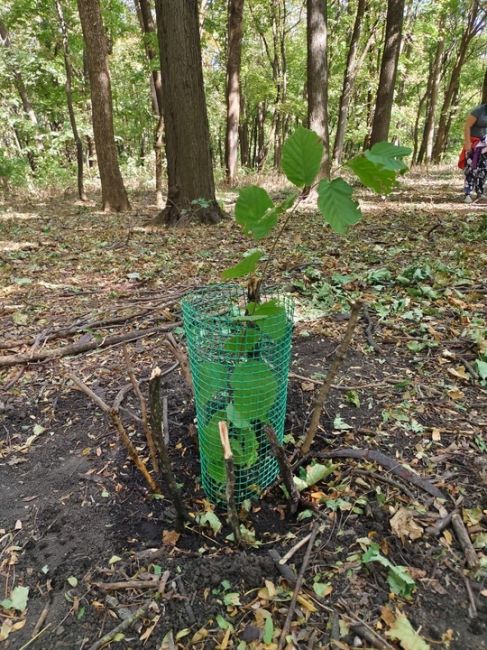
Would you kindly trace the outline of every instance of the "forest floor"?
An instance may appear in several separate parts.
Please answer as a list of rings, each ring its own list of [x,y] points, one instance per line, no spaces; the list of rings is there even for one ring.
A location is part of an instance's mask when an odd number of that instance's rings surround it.
[[[190,513],[212,512],[201,489],[192,397],[165,341],[168,327],[184,346],[178,299],[188,288],[219,281],[219,273],[249,247],[232,219],[214,227],[161,230],[149,226],[156,209],[147,193],[134,193],[131,214],[106,215],[69,197],[13,198],[0,206],[0,382],[0,639],[7,650],[91,650],[99,639],[144,607],[130,625],[112,637],[111,648],[168,648],[277,649],[294,590],[268,552],[274,548],[282,557],[293,548],[285,566],[299,574],[311,530],[320,525],[292,615],[286,648],[352,648],[486,650],[487,646],[487,204],[461,204],[461,178],[441,169],[426,174],[413,171],[387,201],[361,192],[364,219],[344,240],[330,232],[311,209],[295,216],[272,266],[272,281],[295,298],[297,310],[286,425],[288,455],[307,429],[314,394],[347,327],[349,301],[360,296],[367,306],[325,408],[311,455],[296,472],[311,484],[304,493],[320,515],[306,508],[297,518],[287,515],[284,492],[276,485],[240,513],[250,538],[242,550],[226,539],[230,531],[221,510],[176,534],[172,504],[165,498],[153,499],[127,456],[108,418],[67,379],[67,372],[75,373],[109,405],[129,378],[121,344],[99,347],[109,337],[137,330],[139,338],[126,345],[136,377],[146,378],[156,364],[164,371],[163,390],[167,397],[171,457]],[[135,396],[127,390],[122,413],[139,451],[146,456],[142,431],[130,427],[129,415],[139,409]],[[311,470],[315,453],[335,449],[358,449],[363,459],[317,460],[323,467]],[[39,354],[74,343],[87,349],[82,354],[42,359]],[[5,367],[9,357],[22,354],[32,362]],[[230,210],[236,193],[221,191],[220,198]],[[421,477],[423,487],[411,483],[402,465]],[[388,468],[374,462],[374,451],[392,460]],[[433,487],[445,496],[443,500],[427,492]],[[317,472],[327,476],[312,484]]]

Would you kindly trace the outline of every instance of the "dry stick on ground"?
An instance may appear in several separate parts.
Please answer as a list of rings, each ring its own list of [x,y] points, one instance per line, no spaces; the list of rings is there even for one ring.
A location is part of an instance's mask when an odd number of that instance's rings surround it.
[[[149,382],[149,410],[150,426],[152,433],[154,442],[160,458],[163,472],[176,513],[176,529],[181,532],[184,527],[184,522],[190,520],[189,516],[182,500],[180,491],[173,473],[163,430],[163,415],[161,405],[160,392],[161,378],[162,374],[160,368],[157,367],[153,369]]]
[[[446,499],[446,495],[428,480],[421,477],[402,465],[396,460],[377,450],[348,448],[340,448],[332,450],[313,453],[313,458],[349,458],[372,461],[380,465],[406,482],[410,483],[437,498]]]
[[[277,650],[283,650],[293,617],[296,604],[304,579],[304,575],[310,559],[315,539],[319,529],[319,523],[315,522],[312,529],[305,555],[297,578],[285,623],[283,627]]]
[[[145,580],[128,580],[124,582],[116,582],[110,583],[96,582],[92,583],[95,587],[101,590],[106,591],[113,591],[131,589],[158,589],[159,583],[157,576],[155,579]]]
[[[451,518],[451,523],[457,538],[463,550],[467,566],[471,569],[479,568],[479,559],[471,541],[467,530],[459,513],[454,511]]]
[[[131,441],[125,429],[122,421],[118,412],[115,408],[111,408],[82,381],[81,379],[71,372],[67,372],[66,376],[74,383],[77,388],[95,402],[105,413],[109,415],[119,434],[120,439],[126,448],[130,457],[139,471],[140,471],[147,484],[152,492],[157,493],[161,490],[150,474],[145,464],[138,454],[137,450]]]
[[[67,356],[71,356],[98,349],[102,349],[156,334],[158,332],[171,330],[181,324],[180,322],[175,322],[157,327],[144,330],[134,330],[121,335],[108,336],[100,340],[94,339],[84,342],[83,337],[78,341],[61,347],[42,350],[33,354],[28,353],[15,355],[6,355],[0,357],[0,367],[10,367],[15,365],[32,363]]]
[[[310,424],[303,444],[300,451],[303,455],[308,453],[313,442],[319,423],[323,406],[331,389],[333,381],[343,363],[346,353],[350,345],[355,328],[357,324],[362,306],[362,302],[358,301],[352,304],[350,317],[345,335],[338,348],[325,380],[318,393],[314,401],[313,411]]]
[[[147,442],[152,465],[155,472],[159,474],[160,469],[154,440],[151,428],[148,422],[146,403],[141,391],[131,364],[129,354],[126,346],[124,344],[123,349],[123,355],[128,374],[134,391],[139,401],[140,405],[143,429]]]
[[[219,429],[220,439],[223,449],[223,454],[226,471],[226,485],[225,492],[226,496],[228,521],[233,531],[235,543],[240,545],[241,541],[240,528],[240,523],[235,501],[235,473],[233,459],[233,455],[229,439],[227,423],[223,421],[219,421]]]
[[[272,450],[272,452],[278,462],[282,479],[285,486],[288,492],[289,498],[289,509],[291,514],[295,514],[298,508],[300,500],[300,496],[293,479],[293,476],[290,464],[287,458],[283,447],[280,443],[274,430],[270,425],[265,425],[265,432]]]
[[[174,356],[179,362],[181,367],[181,371],[186,384],[192,390],[192,379],[187,356],[183,349],[179,346],[172,334],[168,334],[166,337],[166,344],[169,348]]]
[[[113,641],[116,635],[124,631],[146,614],[152,602],[150,600],[137,610],[129,617],[92,645],[88,650],[100,650],[104,646]]]
[[[375,342],[373,337],[374,331],[374,324],[369,313],[367,305],[364,305],[363,315],[367,323],[365,330],[366,337],[370,347],[377,353],[381,353],[379,346]]]
[[[415,501],[416,497],[406,486],[399,482],[387,476],[383,476],[375,472],[364,470],[354,468],[353,473],[362,476],[369,477],[378,481],[392,486],[397,488],[409,497],[413,501]]]

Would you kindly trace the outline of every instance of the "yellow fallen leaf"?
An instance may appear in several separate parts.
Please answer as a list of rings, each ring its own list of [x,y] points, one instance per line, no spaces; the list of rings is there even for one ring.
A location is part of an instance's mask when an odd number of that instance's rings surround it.
[[[317,611],[317,609],[313,603],[305,596],[301,594],[297,596],[297,602],[303,607],[311,613],[313,613]]]
[[[423,528],[414,520],[413,513],[406,508],[400,508],[390,520],[391,529],[396,536],[400,538],[403,543],[406,539],[415,540],[421,538],[423,534]]]
[[[448,368],[448,373],[457,378],[467,381],[471,378],[470,377],[466,369],[463,365],[462,365],[452,368]]]
[[[437,442],[441,441],[441,430],[437,428],[434,428],[433,427],[431,436],[433,441]]]
[[[464,395],[462,391],[455,387],[447,391],[448,396],[452,399],[455,400],[459,400],[463,399]]]

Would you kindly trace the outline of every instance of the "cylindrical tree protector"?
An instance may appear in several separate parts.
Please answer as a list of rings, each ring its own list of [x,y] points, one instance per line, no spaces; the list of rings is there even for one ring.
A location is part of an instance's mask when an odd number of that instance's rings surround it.
[[[195,397],[203,490],[214,504],[225,501],[226,472],[219,432],[219,421],[227,422],[235,469],[235,499],[238,504],[248,498],[255,498],[274,481],[278,473],[278,466],[268,442],[265,427],[272,426],[279,440],[283,441],[293,320],[293,304],[290,299],[276,294],[263,295],[260,303],[247,303],[245,289],[237,285],[211,285],[188,294],[182,301],[183,317]]]

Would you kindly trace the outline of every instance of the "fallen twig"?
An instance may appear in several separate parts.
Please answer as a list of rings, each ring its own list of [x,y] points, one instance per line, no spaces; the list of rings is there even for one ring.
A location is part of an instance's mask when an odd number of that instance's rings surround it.
[[[226,487],[225,492],[226,496],[228,521],[232,529],[234,536],[234,540],[237,545],[241,543],[240,527],[240,523],[235,501],[235,475],[233,459],[233,455],[228,434],[228,428],[226,422],[220,420],[219,427],[220,440],[223,448],[223,453],[226,471]]]
[[[146,614],[152,602],[150,600],[137,610],[128,618],[123,621],[91,646],[88,650],[98,650],[112,641],[117,634],[121,633]]]
[[[315,539],[319,529],[319,523],[315,522],[312,529],[305,554],[296,582],[292,598],[289,607],[287,616],[281,634],[278,646],[278,650],[283,650],[290,627],[294,613],[298,596],[304,579],[304,575],[310,559]]]
[[[132,460],[141,473],[150,489],[153,493],[159,493],[160,489],[150,474],[145,464],[140,457],[135,447],[129,437],[124,427],[123,423],[117,410],[110,407],[84,383],[81,379],[69,371],[66,375],[75,385],[78,389],[92,399],[105,413],[109,415],[119,434],[120,439],[126,448]]]
[[[56,348],[42,350],[33,354],[28,353],[15,355],[7,355],[0,357],[0,367],[9,367],[15,365],[32,363],[67,356],[71,356],[98,349],[102,349],[122,343],[136,340],[153,335],[159,332],[166,332],[182,324],[178,322],[174,322],[157,327],[144,330],[134,330],[121,335],[108,336],[100,340],[95,338],[85,341],[83,337],[78,341],[68,345]]]
[[[311,420],[305,439],[301,447],[301,454],[304,455],[308,453],[313,442],[319,423],[324,403],[331,389],[331,385],[343,362],[347,351],[350,345],[355,328],[357,324],[360,312],[362,308],[362,303],[358,301],[352,304],[350,317],[345,335],[338,348],[325,380],[316,397],[314,403]]]
[[[104,591],[112,591],[134,589],[158,589],[159,585],[159,581],[157,579],[141,580],[131,580],[116,582],[106,583],[100,582],[96,582],[92,583],[95,587]]]
[[[146,403],[141,391],[133,370],[127,348],[124,345],[123,350],[123,354],[125,363],[133,389],[139,401],[143,428],[146,439],[153,468],[156,473],[159,474],[159,464],[152,431],[148,421]]]
[[[149,382],[149,410],[150,426],[156,448],[160,458],[164,477],[167,483],[168,488],[176,513],[176,529],[182,531],[184,527],[184,523],[190,519],[183,502],[179,488],[172,469],[163,428],[163,415],[161,406],[160,393],[161,371],[159,367],[153,369]]]
[[[467,566],[472,569],[479,567],[479,559],[471,541],[469,534],[465,526],[459,513],[457,512],[452,512],[451,523],[464,554]]]
[[[471,620],[477,618],[478,614],[477,606],[476,601],[469,578],[463,574],[463,578],[469,601],[468,613]]]
[[[373,337],[374,331],[374,324],[369,313],[367,305],[364,304],[363,315],[367,323],[365,330],[365,334],[369,345],[376,353],[381,353],[379,346],[375,342]]]
[[[172,334],[168,334],[166,337],[166,344],[169,348],[176,359],[180,362],[181,372],[186,383],[189,388],[192,389],[192,379],[187,356],[183,349],[179,346]]]
[[[406,482],[411,483],[424,491],[437,498],[446,499],[446,495],[428,480],[419,476],[409,469],[405,467],[396,460],[377,450],[346,448],[341,448],[332,450],[313,453],[313,457],[318,458],[350,458],[375,462],[388,470]]]
[[[300,496],[293,479],[293,476],[290,464],[287,458],[283,447],[280,443],[274,430],[270,425],[265,425],[265,432],[274,455],[278,462],[282,479],[285,486],[288,492],[289,498],[289,509],[291,514],[295,514],[298,508],[300,500]]]
[[[416,497],[406,486],[399,482],[387,476],[382,475],[375,472],[365,470],[355,469],[354,468],[353,473],[359,475],[369,477],[397,488],[407,495],[410,499],[414,501]]]
[[[290,559],[291,559],[294,554],[303,546],[308,542],[311,536],[311,533],[306,536],[300,540],[292,547],[286,553],[279,561],[279,564],[284,565]]]

